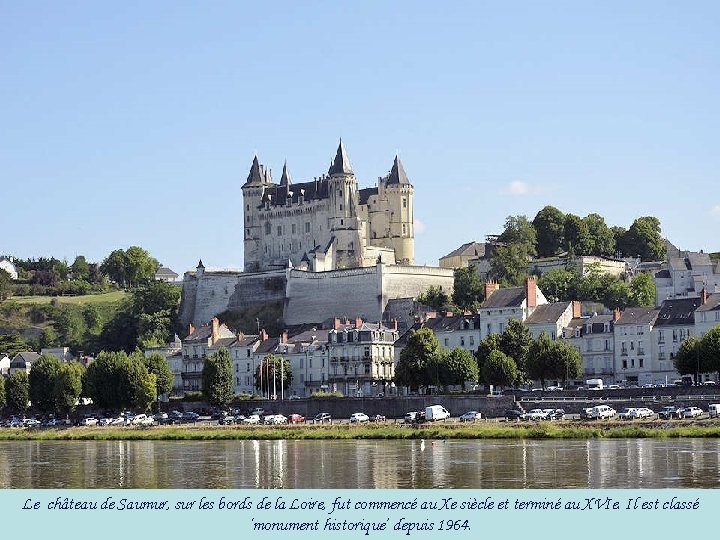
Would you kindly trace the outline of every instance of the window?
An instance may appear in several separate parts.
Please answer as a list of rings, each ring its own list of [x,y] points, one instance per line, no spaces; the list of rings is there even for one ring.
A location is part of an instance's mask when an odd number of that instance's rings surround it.
[[[278,237],[282,236],[282,226],[278,225],[277,228],[277,235]]]
[[[470,336],[469,338],[469,342],[470,346],[474,346],[474,336]]]
[[[627,360],[623,360],[622,362],[623,366],[622,365],[623,369],[627,369]]]
[[[343,206],[341,202],[339,205],[339,210],[341,211],[343,210]]]
[[[407,200],[406,198],[402,198],[402,208],[407,208]]]
[[[460,341],[461,347],[464,347],[465,345],[465,338],[461,336]]]
[[[449,340],[450,339],[446,338],[444,340],[444,346],[447,347],[449,346]]]
[[[300,358],[300,368],[303,369],[304,367],[304,359],[302,358]]]
[[[642,368],[643,368],[643,363],[644,363],[642,358],[640,359],[639,360],[639,367]]]
[[[312,358],[309,358],[309,367],[311,370],[313,366],[312,365]]]
[[[247,371],[250,371],[250,364],[248,361],[247,366]]]
[[[305,225],[305,233],[310,233],[310,222],[306,222]]]
[[[266,235],[270,235],[271,233],[271,226],[269,222],[266,222],[265,225],[265,233]]]
[[[633,359],[631,359],[631,367],[634,368],[635,366],[635,360]]]
[[[293,223],[291,226],[291,232],[292,234],[296,234],[296,224]]]
[[[402,226],[402,234],[403,236],[406,235],[406,226],[404,223]]]

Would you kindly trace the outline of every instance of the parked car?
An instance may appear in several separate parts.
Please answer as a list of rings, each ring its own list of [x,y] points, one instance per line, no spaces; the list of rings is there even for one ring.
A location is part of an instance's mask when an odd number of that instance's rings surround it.
[[[39,427],[41,422],[34,418],[24,418],[23,423],[24,427],[30,428]]]
[[[112,419],[109,425],[119,426],[117,425],[125,425],[125,418],[121,416],[117,417]]]
[[[683,418],[694,418],[701,417],[703,413],[703,412],[700,408],[696,407],[688,407],[684,409],[683,414]]]
[[[524,415],[524,411],[516,409],[509,409],[504,412],[504,415],[507,420],[517,420],[522,419],[523,415]]]
[[[106,426],[110,425],[113,420],[113,418],[107,417],[103,417],[98,420],[98,425],[105,426]]]
[[[382,422],[386,421],[386,417],[385,415],[377,414],[371,418],[372,421],[377,422]]]
[[[614,417],[617,414],[615,409],[606,405],[597,405],[599,406],[592,407],[589,413],[589,418],[594,419],[606,419]]]
[[[235,423],[235,416],[229,415],[223,415],[217,422],[221,425],[231,425]]]
[[[7,426],[11,428],[15,428],[24,427],[24,424],[23,419],[21,419],[17,417],[13,417],[8,421]]]
[[[257,415],[260,417],[266,416],[265,415],[265,409],[260,407],[259,407],[252,410],[251,415]]]
[[[563,420],[565,416],[565,412],[564,409],[542,409],[546,414],[546,418],[550,420]]]
[[[637,418],[636,411],[638,410],[635,408],[629,408],[625,407],[619,414],[618,412],[618,419],[625,420],[631,420]]]
[[[330,414],[325,412],[323,413],[318,413],[313,419],[313,423],[320,423],[331,422],[332,418]]]
[[[256,414],[252,414],[244,418],[243,423],[246,424],[259,424],[260,422],[260,416]]]
[[[421,414],[417,411],[411,411],[407,413],[406,413],[404,417],[404,422],[407,423],[414,423],[418,422],[419,414]]]
[[[281,414],[275,414],[268,417],[270,418],[266,417],[266,419],[265,423],[267,424],[274,425],[287,424],[288,422],[288,418]]]
[[[559,386],[548,386],[546,390],[550,392],[554,392],[563,391],[563,387]]]
[[[350,417],[350,422],[353,423],[359,423],[368,422],[370,417],[366,414],[361,412],[352,413]]]
[[[579,419],[584,420],[592,419],[591,412],[592,414],[592,408],[582,408],[579,414]]]
[[[641,419],[644,418],[650,418],[654,416],[655,412],[652,410],[648,408],[645,407],[641,407],[636,409],[635,413],[637,418]]]
[[[474,411],[469,411],[460,416],[459,419],[460,422],[474,422],[482,419],[482,415],[480,412],[472,410]]]
[[[712,418],[720,416],[720,404],[710,404],[709,406],[708,413],[710,418]]]
[[[292,424],[303,423],[305,422],[305,418],[304,416],[300,414],[294,413],[289,416],[288,421]]]
[[[186,411],[188,412],[183,412],[182,415],[181,419],[183,423],[190,423],[198,421],[198,420],[200,416],[198,413],[190,411]]]
[[[523,420],[534,421],[543,420],[547,419],[546,413],[541,409],[533,409],[523,415],[522,418]]]
[[[658,417],[661,419],[673,419],[682,417],[679,409],[675,406],[665,406],[658,412]]]
[[[85,426],[94,426],[98,424],[98,419],[94,417],[85,417],[80,421],[80,425]]]

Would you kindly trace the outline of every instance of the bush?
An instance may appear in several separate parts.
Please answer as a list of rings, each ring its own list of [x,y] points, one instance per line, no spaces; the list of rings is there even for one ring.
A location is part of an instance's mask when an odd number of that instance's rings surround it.
[[[319,391],[311,394],[311,398],[334,398],[343,397],[343,394],[339,391],[325,392],[327,391]]]
[[[183,401],[190,402],[199,402],[204,400],[203,396],[201,391],[189,391],[184,393]]]

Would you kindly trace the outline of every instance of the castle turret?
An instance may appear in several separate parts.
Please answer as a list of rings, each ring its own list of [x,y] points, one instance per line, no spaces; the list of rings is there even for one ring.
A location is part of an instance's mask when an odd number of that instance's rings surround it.
[[[270,172],[259,161],[255,155],[246,182],[242,187],[244,212],[244,230],[243,234],[244,246],[244,271],[259,271],[261,225],[259,217],[259,212],[265,190],[271,183]]]
[[[334,239],[335,267],[339,268],[360,266],[361,254],[361,246],[357,216],[358,194],[357,182],[341,138],[334,160],[329,169],[328,189],[329,195],[329,223]]]
[[[384,211],[385,216],[378,216],[382,222],[375,224],[374,228],[379,239],[378,243],[394,249],[396,261],[401,264],[414,264],[414,230],[413,207],[413,195],[414,189],[407,176],[399,156],[396,154],[391,170],[385,178],[379,181],[379,197],[387,201],[387,207]]]

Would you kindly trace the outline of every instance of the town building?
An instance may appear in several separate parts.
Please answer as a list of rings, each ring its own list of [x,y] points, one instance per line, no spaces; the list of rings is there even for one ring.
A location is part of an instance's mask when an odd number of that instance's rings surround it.
[[[695,321],[695,335],[701,337],[712,328],[720,325],[720,292],[712,294],[710,294],[705,290],[700,293],[700,303],[695,312],[694,323]]]
[[[654,273],[654,279],[656,287],[656,304],[659,305],[666,300],[680,298],[698,298],[703,289],[712,294],[720,291],[720,262],[714,264],[708,254],[703,252],[679,252],[678,256],[669,256],[664,268]]]
[[[539,305],[548,304],[547,300],[539,288],[534,277],[527,278],[523,287],[500,288],[498,283],[488,280],[485,285],[485,299],[478,311],[481,325],[481,340],[493,333],[502,333],[510,320],[519,320],[523,322],[530,316]]]
[[[7,272],[12,280],[18,280],[18,275],[17,268],[14,262],[14,258],[6,256],[0,256],[0,269],[1,269]]]
[[[0,353],[0,376],[5,377],[9,375],[9,371],[11,360],[7,354]]]
[[[178,274],[169,268],[164,266],[160,266],[156,272],[154,278],[158,281],[162,281],[170,283],[175,282],[179,276]]]
[[[617,310],[610,314],[600,314],[594,313],[589,316],[574,317],[563,331],[563,335],[579,350],[583,365],[583,375],[585,379],[602,379],[606,384],[616,383],[614,364],[614,325],[621,315],[621,311]]]
[[[695,321],[696,311],[701,305],[701,298],[679,298],[666,300],[660,306],[658,315],[652,330],[652,343],[654,362],[651,366],[653,377],[652,383],[671,383],[680,376],[674,367],[673,360],[684,340],[696,334]]]
[[[181,376],[183,383],[183,391],[202,391],[202,374],[205,358],[223,348],[228,348],[232,342],[236,340],[236,335],[224,324],[220,324],[218,318],[213,318],[210,324],[196,328],[192,325],[189,326],[189,334],[182,342],[182,365]]]
[[[573,318],[579,318],[581,315],[581,303],[577,301],[570,302],[558,302],[543,304],[538,306],[524,321],[532,336],[536,340],[543,332],[553,340],[562,338],[564,329],[568,326]]]
[[[656,323],[660,310],[656,308],[636,307],[628,307],[622,313],[621,317],[614,322],[615,356],[615,363],[614,368],[616,380],[623,381],[629,384],[641,385],[665,382],[659,380],[658,366],[654,363],[652,339],[652,331]]]
[[[24,371],[29,374],[31,370],[32,365],[40,356],[38,353],[30,351],[25,351],[21,352],[18,352],[11,360],[8,371],[8,375],[12,375],[15,371]]]

